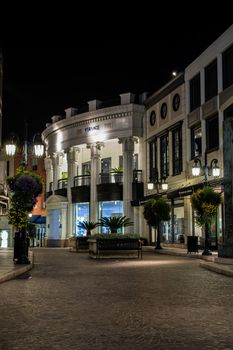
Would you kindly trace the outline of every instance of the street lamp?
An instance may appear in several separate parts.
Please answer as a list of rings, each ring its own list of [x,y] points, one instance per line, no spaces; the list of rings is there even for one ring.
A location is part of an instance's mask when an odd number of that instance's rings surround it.
[[[220,175],[220,169],[217,164],[218,164],[218,160],[214,158],[214,159],[211,160],[210,166],[207,165],[207,155],[205,151],[205,163],[203,167],[200,158],[196,157],[194,159],[194,164],[192,167],[192,175],[195,176],[200,176],[201,174],[201,170],[203,171],[204,177],[204,182],[206,186],[208,180],[208,176],[219,177]]]
[[[16,134],[12,133],[11,134],[9,139],[7,142],[5,147],[6,155],[10,157],[13,157],[16,153],[17,148],[19,144],[19,138]],[[32,142],[33,149],[31,153],[37,157],[42,157],[44,153],[44,146],[41,139],[41,135],[39,133],[35,133],[33,137]],[[28,129],[27,124],[25,121],[24,131],[24,135],[23,154],[23,162],[22,162],[25,167],[27,167],[28,159],[28,154],[30,150],[29,147],[28,139],[27,134],[28,134],[27,129]]]
[[[161,188],[163,191],[167,191],[168,189],[168,184],[166,180],[166,177],[163,177],[161,181],[159,181],[158,176],[158,175],[155,177],[150,177],[150,180],[147,184],[147,189],[149,190],[153,190],[155,186],[157,188],[157,192],[159,192],[159,186],[161,186]]]
[[[207,165],[207,154],[205,151],[205,163],[203,167],[201,161],[199,157],[194,158],[194,164],[192,168],[192,174],[193,176],[197,176],[204,175],[204,187],[208,186],[207,185],[208,180],[208,176],[219,177],[220,175],[220,169],[217,164],[218,164],[218,160],[216,158],[212,159],[210,165]],[[209,247],[209,229],[207,221],[205,224],[205,243],[204,250],[202,254],[203,255],[212,255],[212,253]],[[202,173],[201,175],[201,171],[202,169]]]

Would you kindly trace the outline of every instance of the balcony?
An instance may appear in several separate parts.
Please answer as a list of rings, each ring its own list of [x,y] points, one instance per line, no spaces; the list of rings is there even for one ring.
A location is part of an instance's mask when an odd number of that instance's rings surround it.
[[[72,200],[73,203],[82,202],[90,202],[90,182],[91,178],[90,175],[80,175],[74,177],[74,187],[71,188]]]
[[[58,195],[66,197],[67,195],[67,178],[63,178],[65,179],[59,179],[58,182],[57,188],[58,187],[55,191],[55,194]]]

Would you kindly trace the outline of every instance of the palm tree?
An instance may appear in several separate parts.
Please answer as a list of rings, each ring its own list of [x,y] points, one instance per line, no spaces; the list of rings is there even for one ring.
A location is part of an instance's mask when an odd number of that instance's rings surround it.
[[[112,233],[117,233],[117,230],[123,227],[131,226],[133,225],[133,221],[132,223],[129,218],[125,218],[127,217],[125,216],[120,217],[114,216],[109,218],[107,217],[102,217],[99,221],[100,226],[108,228],[111,232]]]
[[[87,237],[91,235],[91,230],[92,230],[99,226],[99,223],[95,222],[88,221],[84,221],[78,224],[78,228],[80,228],[86,230],[86,235]]]
[[[202,189],[200,189],[193,193],[191,197],[191,202],[196,215],[195,218],[197,225],[204,227],[205,233],[205,246],[202,255],[212,255],[212,254],[209,248],[209,236],[210,226],[213,218],[216,217],[217,209],[221,202],[221,194],[216,192],[210,187],[205,187]]]
[[[152,198],[152,199],[147,200],[144,205],[144,209],[143,213],[144,217],[146,220],[148,225],[153,227],[158,230],[157,231],[157,238],[156,245],[155,249],[162,249],[161,245],[160,244],[161,239],[160,238],[160,225],[162,221],[166,221],[170,219],[170,205],[162,198],[156,199]]]

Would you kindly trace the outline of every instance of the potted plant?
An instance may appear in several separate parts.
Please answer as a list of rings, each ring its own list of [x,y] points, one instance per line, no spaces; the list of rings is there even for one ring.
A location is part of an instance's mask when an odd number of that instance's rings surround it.
[[[121,167],[116,167],[111,169],[111,173],[115,174],[114,175],[115,183],[121,183],[123,179],[123,168]]]
[[[77,236],[76,241],[76,249],[77,251],[81,249],[88,249],[89,246],[88,241],[91,235],[91,231],[100,225],[98,224],[100,223],[88,221],[83,221],[78,224],[78,228],[79,228],[86,231],[86,236]]]
[[[162,221],[166,221],[170,219],[170,205],[162,198],[157,199],[151,198],[145,202],[144,207],[143,215],[146,220],[148,225],[153,227],[158,230],[157,231],[157,237],[155,249],[162,249],[161,244],[160,246],[161,238],[160,229],[161,223]]]
[[[99,221],[99,225],[103,227],[105,227],[109,229],[111,233],[117,233],[117,230],[124,227],[131,226],[133,225],[133,222],[129,221],[131,220],[125,216],[119,217],[121,216],[114,216],[109,218],[107,217],[102,217]]]
[[[86,235],[88,238],[91,234],[91,230],[92,230],[99,226],[99,223],[88,221],[83,221],[78,224],[78,228],[82,229],[86,231]]]
[[[197,225],[204,227],[205,237],[205,243],[204,250],[202,255],[213,255],[209,248],[209,240],[210,228],[213,218],[216,217],[217,209],[221,202],[221,194],[216,192],[210,187],[205,187],[202,189],[200,189],[193,193],[191,197],[191,202],[196,215],[195,218]]]
[[[28,233],[29,225],[28,214],[32,211],[34,207],[37,202],[37,196],[42,193],[43,185],[42,178],[38,175],[32,172],[26,171],[24,167],[21,166],[17,171],[16,175],[12,177],[8,177],[7,181],[11,194],[11,205],[8,216],[9,222],[11,224],[16,228],[15,236],[14,253],[14,260],[19,264],[27,264],[31,262],[28,259],[28,248],[29,242]]]

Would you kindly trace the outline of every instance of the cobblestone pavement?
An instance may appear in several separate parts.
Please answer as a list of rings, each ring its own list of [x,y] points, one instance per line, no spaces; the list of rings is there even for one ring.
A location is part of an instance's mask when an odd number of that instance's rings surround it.
[[[233,279],[200,268],[198,260],[180,257],[157,255],[145,252],[143,260],[90,260],[85,253],[71,253],[67,250],[57,249],[35,249],[35,265],[33,270],[28,274],[0,285],[0,350],[22,349],[27,350],[65,349],[86,350],[169,350],[198,349],[233,350]]]

